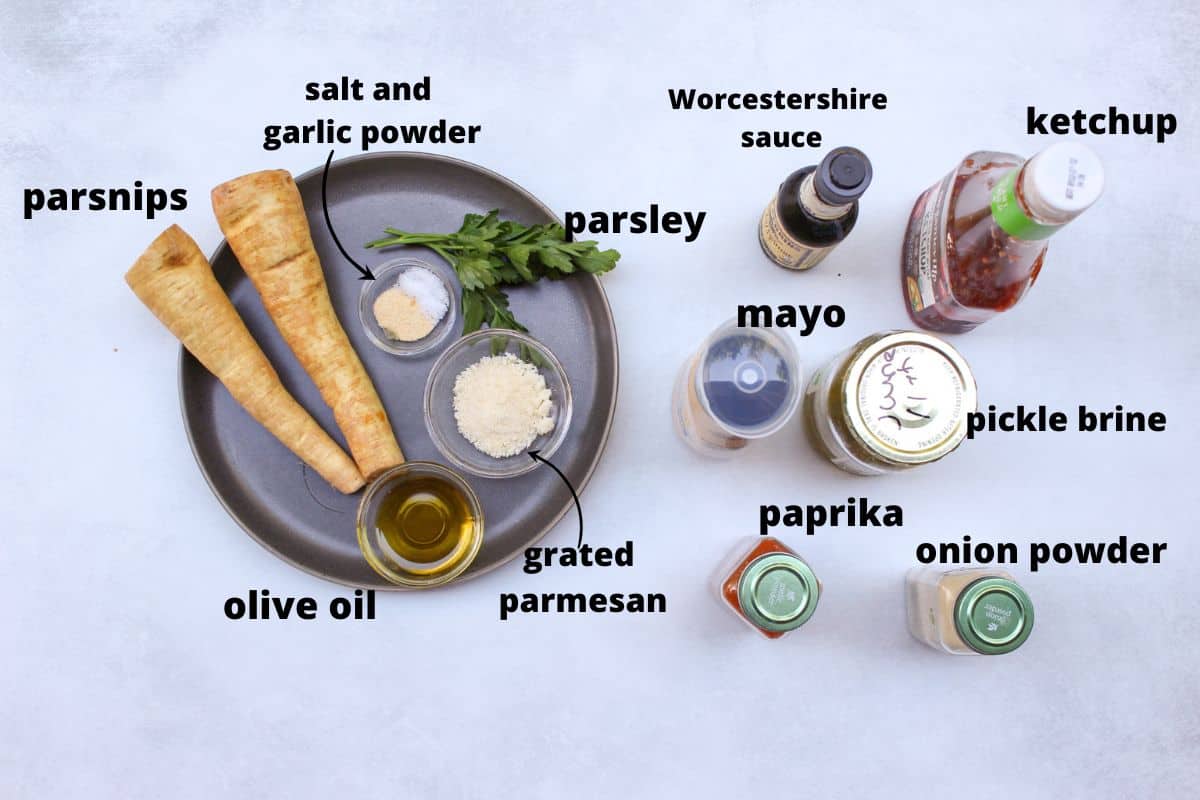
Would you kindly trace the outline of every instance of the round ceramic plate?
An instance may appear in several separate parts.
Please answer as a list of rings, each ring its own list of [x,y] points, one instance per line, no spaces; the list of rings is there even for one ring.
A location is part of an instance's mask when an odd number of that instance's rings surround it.
[[[180,361],[180,391],[186,430],[201,471],[228,512],[255,539],[283,559],[311,573],[340,583],[380,589],[398,588],[378,577],[363,559],[356,540],[355,514],[360,495],[342,496],[296,458],[234,402],[224,387],[185,350]],[[377,153],[342,159],[331,164],[327,188],[330,217],[339,240],[361,264],[373,267],[404,254],[437,264],[437,256],[421,247],[370,251],[361,245],[381,236],[385,225],[412,231],[455,232],[466,214],[499,209],[501,216],[529,224],[557,221],[551,210],[516,184],[479,166],[447,157],[418,153]],[[605,293],[596,277],[580,274],[567,279],[508,289],[514,314],[563,361],[574,395],[574,414],[566,440],[552,459],[578,489],[586,484],[605,448],[615,409],[618,374],[617,336]],[[421,399],[429,368],[456,335],[418,357],[400,358],[373,347],[358,318],[359,273],[340,253],[324,221],[321,200],[322,167],[297,178],[332,302],[350,339],[374,381],[407,459],[444,462],[425,430]],[[477,576],[506,562],[543,537],[572,506],[570,491],[550,468],[543,465],[530,473],[511,479],[488,479],[465,475],[483,503],[486,539],[476,560],[460,580]],[[346,446],[330,411],[268,317],[255,290],[224,241],[210,259],[216,276],[290,392],[341,445]]]

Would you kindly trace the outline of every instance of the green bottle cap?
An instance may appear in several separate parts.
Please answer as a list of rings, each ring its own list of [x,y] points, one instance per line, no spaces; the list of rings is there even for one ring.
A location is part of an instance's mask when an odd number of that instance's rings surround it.
[[[957,631],[966,644],[975,651],[987,655],[1001,654],[1013,651],[1026,641],[1033,627],[1034,613],[1032,602],[1024,590],[1013,581],[998,577],[986,577],[972,582],[960,594],[955,604],[954,617]]]
[[[817,606],[820,590],[815,574],[803,560],[793,555],[778,552],[765,555],[752,562],[743,572],[738,585],[739,604],[743,612],[757,627],[770,632],[785,632],[799,627],[809,620]]]

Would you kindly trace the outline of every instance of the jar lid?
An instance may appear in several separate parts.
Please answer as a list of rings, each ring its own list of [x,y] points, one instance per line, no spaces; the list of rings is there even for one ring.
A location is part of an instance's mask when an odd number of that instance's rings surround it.
[[[935,336],[911,331],[898,331],[881,335],[854,355],[847,367],[842,401],[851,434],[874,456],[887,465],[912,466],[937,460],[955,449],[967,435],[967,415],[977,409],[977,388],[971,369],[955,348]]]
[[[998,577],[988,577],[972,582],[959,594],[954,611],[955,626],[960,636],[969,647],[977,652],[987,655],[1008,653],[1016,649],[1027,640],[1031,632],[1034,619],[1033,605],[1027,593],[1014,581]]]
[[[786,424],[798,407],[801,395],[801,372],[798,355],[790,339],[774,330],[738,326],[736,320],[730,320],[716,330],[705,342],[696,378],[697,392],[706,411],[719,426],[732,435],[748,439],[761,438],[773,433]]]
[[[741,609],[753,624],[766,631],[783,632],[792,630],[805,624],[814,613],[819,599],[820,588],[814,572],[803,560],[794,555],[778,552],[765,555],[752,562],[744,571],[738,583],[738,598]]]

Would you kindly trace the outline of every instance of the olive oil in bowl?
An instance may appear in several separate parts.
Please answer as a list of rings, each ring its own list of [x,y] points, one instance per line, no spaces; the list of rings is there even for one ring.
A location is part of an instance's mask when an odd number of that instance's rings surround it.
[[[357,525],[358,540],[365,559],[384,578],[399,585],[416,588],[442,585],[462,574],[478,554],[483,538],[483,514],[477,497],[462,477],[440,465],[428,462],[408,462],[386,472],[368,487],[360,504]]]

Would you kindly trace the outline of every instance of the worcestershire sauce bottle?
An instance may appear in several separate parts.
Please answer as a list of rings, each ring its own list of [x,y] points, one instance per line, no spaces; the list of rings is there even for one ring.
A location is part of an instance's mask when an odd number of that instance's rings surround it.
[[[764,251],[777,265],[794,270],[806,270],[816,265],[852,231],[858,216],[858,199],[871,183],[872,167],[866,155],[856,148],[840,147],[829,152],[819,164],[802,168],[787,177],[765,210],[760,221],[759,240]]]

